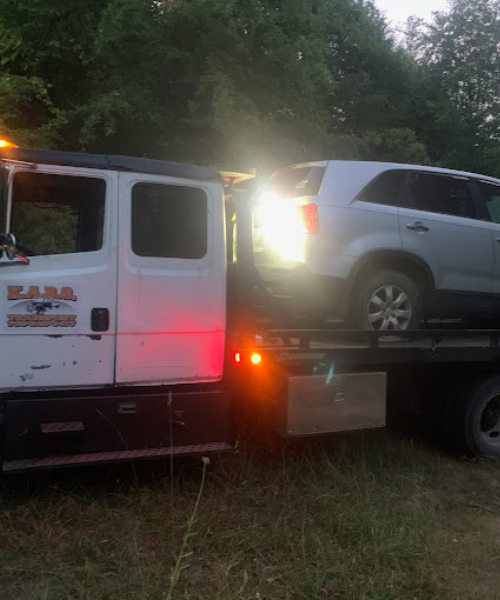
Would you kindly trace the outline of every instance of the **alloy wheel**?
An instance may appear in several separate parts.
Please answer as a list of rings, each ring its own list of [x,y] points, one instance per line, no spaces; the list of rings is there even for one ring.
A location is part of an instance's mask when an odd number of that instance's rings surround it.
[[[370,298],[368,304],[367,313],[368,321],[372,329],[377,330],[403,330],[407,329],[411,321],[413,314],[411,300],[405,291],[399,286],[392,284],[386,284],[375,291]]]

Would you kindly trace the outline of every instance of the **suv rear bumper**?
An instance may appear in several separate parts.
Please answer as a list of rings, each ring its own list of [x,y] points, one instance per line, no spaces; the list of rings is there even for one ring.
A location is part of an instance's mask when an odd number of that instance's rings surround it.
[[[335,277],[315,275],[311,273],[303,263],[281,263],[277,264],[260,264],[256,266],[266,288],[270,293],[273,299],[273,303],[279,311],[283,311],[282,317],[289,317],[304,316],[311,317],[344,319],[346,314],[346,305],[348,284],[345,279]]]

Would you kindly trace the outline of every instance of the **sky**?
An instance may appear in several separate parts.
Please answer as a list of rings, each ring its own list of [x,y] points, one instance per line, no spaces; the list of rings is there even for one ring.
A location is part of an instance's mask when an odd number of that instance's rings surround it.
[[[374,4],[384,13],[388,21],[391,21],[393,26],[403,22],[410,16],[414,15],[425,19],[429,19],[433,11],[445,10],[448,1],[443,0],[374,0]]]

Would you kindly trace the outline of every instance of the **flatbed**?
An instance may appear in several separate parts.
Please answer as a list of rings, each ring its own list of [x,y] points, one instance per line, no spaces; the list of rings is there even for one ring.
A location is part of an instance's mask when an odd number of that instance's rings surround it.
[[[500,330],[474,330],[464,329],[422,330],[397,332],[315,329],[270,329],[260,334],[260,352],[270,356],[278,363],[292,366],[297,361],[315,361],[321,358],[360,365],[365,364],[382,364],[454,362],[500,362]]]

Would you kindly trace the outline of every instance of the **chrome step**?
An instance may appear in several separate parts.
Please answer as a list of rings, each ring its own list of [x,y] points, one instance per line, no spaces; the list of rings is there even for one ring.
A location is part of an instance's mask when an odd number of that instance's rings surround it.
[[[227,452],[234,449],[230,444],[223,442],[208,443],[168,447],[106,452],[54,456],[42,458],[6,460],[2,466],[2,472],[10,474],[35,469],[53,468],[84,465],[102,464],[123,461],[128,461],[167,457],[173,455],[195,455],[218,452]]]

